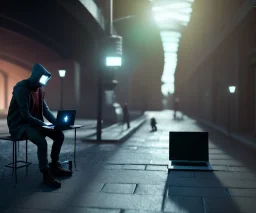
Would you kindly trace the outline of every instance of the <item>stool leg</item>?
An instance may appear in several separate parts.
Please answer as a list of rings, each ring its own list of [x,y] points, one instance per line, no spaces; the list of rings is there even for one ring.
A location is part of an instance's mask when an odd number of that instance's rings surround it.
[[[13,153],[12,157],[13,163],[12,165],[14,166],[15,162],[15,141],[13,141]],[[15,167],[13,167],[13,168],[14,168]]]
[[[15,140],[15,182],[17,185],[17,145]]]
[[[12,150],[13,148],[12,155],[12,176],[15,171],[14,169],[15,161],[15,141],[13,141],[13,145]]]
[[[26,139],[26,164],[27,162],[28,157],[27,154],[27,145],[28,141]]]
[[[27,151],[28,151],[27,149],[27,145],[28,141],[26,139],[26,165],[28,161],[27,162],[28,158]],[[26,175],[28,175],[28,164],[26,167]]]
[[[76,168],[76,127],[75,130],[75,137],[74,150],[74,160],[75,170]]]

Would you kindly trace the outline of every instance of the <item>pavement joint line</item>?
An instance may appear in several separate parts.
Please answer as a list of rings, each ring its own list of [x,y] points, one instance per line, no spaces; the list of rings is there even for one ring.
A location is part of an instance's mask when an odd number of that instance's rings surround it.
[[[164,212],[165,202],[169,187],[167,182],[169,181],[166,180],[164,188],[163,196],[162,201],[161,208],[161,212]]]
[[[226,191],[229,197],[233,197],[232,196],[229,191],[228,188],[225,188]]]
[[[136,194],[135,193],[138,187],[138,184],[136,183],[135,187],[132,194]]]
[[[200,197],[202,198],[203,206],[204,213],[207,213],[206,204],[204,197]]]
[[[101,188],[100,191],[101,193],[102,191],[106,185],[108,183],[104,183]]]

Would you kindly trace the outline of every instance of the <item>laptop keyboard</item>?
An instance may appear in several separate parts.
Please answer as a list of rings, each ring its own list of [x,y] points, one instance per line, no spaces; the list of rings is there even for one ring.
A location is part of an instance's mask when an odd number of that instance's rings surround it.
[[[203,166],[207,167],[208,166],[207,163],[201,162],[172,162],[172,165],[177,166]]]

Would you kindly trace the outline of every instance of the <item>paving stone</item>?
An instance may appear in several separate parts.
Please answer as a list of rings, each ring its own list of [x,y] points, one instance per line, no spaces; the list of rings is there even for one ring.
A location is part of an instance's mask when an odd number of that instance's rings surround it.
[[[232,159],[229,155],[223,154],[209,154],[209,159],[211,160],[215,160],[213,159],[218,160],[216,159],[221,160],[232,160]]]
[[[122,165],[116,165],[112,164],[114,165],[109,164],[108,165],[104,165],[104,168],[107,169],[120,169],[118,170],[122,169]]]
[[[146,166],[147,165],[123,165],[122,167],[123,169],[132,170],[145,170]]]
[[[139,184],[136,189],[135,192],[135,194],[144,194],[159,195],[163,195],[164,193],[165,186],[164,184],[162,185],[153,185]]]
[[[238,172],[252,172],[254,171],[246,167],[239,167],[233,166],[229,166],[229,168],[231,171]]]
[[[246,197],[255,197],[256,199],[256,189],[250,189],[234,188],[228,188],[228,190],[231,196]]]
[[[134,191],[136,187],[136,184],[121,184],[107,183],[107,185],[106,183],[101,191],[102,192],[112,193],[127,194],[133,194]]]
[[[229,196],[225,188],[210,188],[206,187],[202,188],[198,187],[169,187],[168,191],[168,195],[171,196],[191,196],[200,197],[204,196],[217,197],[225,197]]]
[[[209,155],[214,154],[225,154],[222,150],[218,149],[214,149],[213,148],[209,149]]]
[[[255,189],[256,187],[256,182],[252,180],[238,180],[226,178],[224,180],[224,177],[221,181],[224,186],[228,188],[248,188]]]
[[[215,172],[214,172],[216,176],[217,177],[222,180],[224,178],[234,179],[245,180],[255,180],[256,182],[256,174],[251,173],[247,172],[249,173],[245,173],[229,172],[225,172],[217,171]]]
[[[90,208],[74,207],[69,207],[64,210],[62,210],[60,211],[55,213],[119,213],[122,211],[119,209],[111,209],[95,208]]]
[[[162,213],[158,211],[147,211],[133,210],[125,210],[124,213]]]
[[[205,179],[187,178],[168,178],[168,185],[171,186],[176,186],[183,187],[181,186],[200,187],[215,187],[219,188],[223,187],[223,185],[219,180],[215,178],[216,179]]]
[[[215,165],[219,165],[234,166],[243,166],[243,164],[241,162],[233,160],[218,160],[212,159],[211,161],[210,159],[210,164]]]
[[[167,171],[167,166],[159,166],[147,165],[146,170],[155,170],[158,171],[156,170],[161,171]]]
[[[2,213],[55,213],[51,210],[47,210],[31,209],[27,209],[29,208],[23,209],[15,208],[11,208]]]
[[[205,208],[207,213],[241,213],[235,202],[230,198],[226,198],[220,197],[221,198],[209,197],[204,197]]]
[[[71,206],[89,207],[106,208],[110,208],[131,209],[159,211],[161,210],[162,196],[148,195],[137,195],[119,194],[97,193],[84,193],[86,194],[81,194],[74,199],[71,204]]]
[[[157,184],[165,182],[167,178],[167,173],[162,171],[150,171],[120,170],[105,170],[105,171],[101,173],[95,178],[95,182],[106,183],[133,183],[137,184],[142,183],[153,184]]]
[[[168,175],[168,177],[172,178],[173,177],[183,177],[187,178],[185,177],[191,178],[195,177],[195,172],[193,171],[181,171],[169,170]]]
[[[240,212],[245,213],[255,213],[256,207],[256,198],[239,197],[233,197],[233,199],[236,205],[239,209]]]
[[[212,165],[212,168],[217,171],[231,171],[228,166]]]
[[[14,204],[12,205],[16,208],[22,207],[21,208],[41,209],[50,209],[55,210],[63,207],[63,205],[67,204],[69,201],[72,195],[72,194],[53,193],[41,192],[34,192],[36,193],[32,193],[29,195],[25,196]]]
[[[164,211],[166,212],[189,213],[204,213],[204,210],[202,198],[192,197],[173,196],[170,196],[166,198],[164,207]]]

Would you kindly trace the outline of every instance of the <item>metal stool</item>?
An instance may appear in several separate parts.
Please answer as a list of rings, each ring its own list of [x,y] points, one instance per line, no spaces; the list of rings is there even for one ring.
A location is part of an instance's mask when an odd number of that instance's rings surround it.
[[[27,148],[27,144],[28,140],[27,138],[22,138],[17,140],[13,139],[10,135],[5,135],[7,136],[0,136],[0,140],[12,141],[13,142],[13,146],[12,163],[9,163],[5,165],[5,166],[13,169],[15,173],[15,183],[17,183],[17,169],[20,168],[29,166],[31,163],[32,162],[28,162]],[[17,160],[17,142],[18,144],[18,151],[19,149],[19,141],[23,141],[24,139],[26,142],[26,157],[25,161],[21,161]],[[24,165],[17,166],[17,163],[21,163]]]

